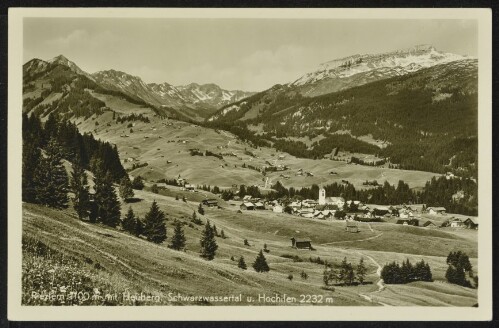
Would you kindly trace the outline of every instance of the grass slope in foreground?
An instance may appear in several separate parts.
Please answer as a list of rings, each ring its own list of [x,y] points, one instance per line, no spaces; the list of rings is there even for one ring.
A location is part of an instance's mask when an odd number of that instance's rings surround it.
[[[173,198],[137,190],[136,196],[142,200],[132,206],[137,215],[143,217],[154,198],[167,215],[168,239],[165,244],[157,245],[114,229],[79,221],[71,210],[58,211],[31,204],[23,204],[23,236],[25,243],[23,258],[23,304],[54,304],[32,299],[32,292],[53,289],[87,290],[91,296],[97,291],[100,295],[128,292],[155,296],[159,296],[159,302],[137,302],[146,305],[164,304],[255,305],[286,305],[286,303],[258,302],[258,295],[286,295],[296,297],[297,301],[289,305],[300,305],[300,295],[319,295],[332,298],[333,302],[324,305],[397,305],[470,306],[476,303],[476,290],[448,284],[444,280],[446,266],[445,258],[449,250],[466,249],[472,257],[476,254],[476,239],[464,238],[455,233],[435,232],[425,234],[409,229],[402,231],[395,225],[385,224],[379,227],[372,225],[373,231],[366,225],[361,227],[362,232],[358,234],[346,233],[342,222],[323,222],[261,212],[238,214],[233,209],[207,209],[205,216],[200,216],[204,223],[208,219],[227,235],[227,239],[217,238],[219,249],[214,261],[205,261],[199,257],[199,240],[203,226],[188,225],[193,211],[197,208],[197,203],[177,201]],[[392,260],[403,261],[406,257],[415,262],[423,258],[430,263],[435,283],[413,283],[406,285],[387,285],[383,291],[379,291],[377,269]],[[365,286],[336,287],[334,291],[324,290],[322,279],[323,265],[310,262],[309,257],[325,260],[338,265],[345,256],[355,266],[362,256],[368,269]],[[187,252],[176,252],[167,247],[173,232],[174,218],[186,223],[184,227],[187,242]],[[183,300],[168,297],[179,293],[185,296],[217,296],[244,295],[240,302],[226,302]],[[265,254],[271,269],[270,273],[256,273],[251,266],[257,254],[266,243],[270,252]],[[306,234],[312,238],[315,251],[296,250],[290,247],[290,236]],[[115,301],[91,300],[80,304],[130,305],[135,303],[121,298]],[[237,259],[243,255],[249,268],[245,272],[237,267]],[[308,280],[299,278],[302,271],[307,272]],[[248,303],[247,295],[257,301]],[[244,239],[248,239],[250,246],[244,246]],[[294,262],[290,256],[299,258],[300,262]],[[471,261],[476,268],[476,257]],[[294,280],[287,279],[292,273]],[[122,206],[122,213],[128,207]]]

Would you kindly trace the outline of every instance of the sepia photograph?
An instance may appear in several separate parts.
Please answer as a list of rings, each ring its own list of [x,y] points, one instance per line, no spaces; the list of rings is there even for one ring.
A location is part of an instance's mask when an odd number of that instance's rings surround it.
[[[18,149],[9,154],[9,164],[19,175],[9,179],[9,225],[9,255],[9,269],[16,310],[48,315],[55,307],[58,311],[103,308],[147,313],[147,307],[168,312],[181,307],[185,313],[213,309],[219,318],[231,311],[282,309],[288,313],[311,310],[316,314],[348,307],[352,320],[378,311],[408,310],[413,316],[431,311],[447,321],[468,314],[463,320],[478,320],[491,311],[491,190],[490,145],[491,131],[490,30],[491,14],[485,10],[437,11],[406,10],[374,13],[329,11],[237,10],[114,10],[78,10],[20,9],[10,14],[17,38],[9,41],[9,80],[9,128]]]

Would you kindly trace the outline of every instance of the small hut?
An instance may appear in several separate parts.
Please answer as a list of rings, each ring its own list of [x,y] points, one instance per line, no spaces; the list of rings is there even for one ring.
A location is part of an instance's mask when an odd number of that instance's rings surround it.
[[[346,221],[346,224],[345,231],[355,233],[359,232],[359,228],[358,227],[357,222],[353,221]]]

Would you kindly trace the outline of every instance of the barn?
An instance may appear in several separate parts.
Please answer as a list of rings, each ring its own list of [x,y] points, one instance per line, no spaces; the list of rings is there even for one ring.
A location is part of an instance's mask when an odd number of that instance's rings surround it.
[[[206,199],[202,201],[202,204],[209,207],[214,207],[218,206],[218,201],[215,199]]]
[[[249,202],[244,202],[240,205],[240,209],[243,210],[254,210],[255,208],[254,204]]]
[[[293,237],[292,239],[291,237],[292,246],[293,248],[302,249],[312,249],[311,242],[312,241],[308,238],[297,238]]]

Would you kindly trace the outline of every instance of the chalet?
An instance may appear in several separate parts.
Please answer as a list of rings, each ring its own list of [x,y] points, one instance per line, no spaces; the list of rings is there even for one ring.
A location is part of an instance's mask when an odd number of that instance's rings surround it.
[[[282,206],[278,204],[276,205],[274,205],[272,209],[273,211],[274,212],[279,213],[283,213],[284,209],[283,206]]]
[[[297,211],[298,215],[306,218],[310,218],[314,217],[314,210],[311,208],[302,208]]]
[[[473,229],[477,230],[478,228],[478,221],[477,223],[476,219],[468,218],[464,221],[464,225],[469,229]]]
[[[450,227],[455,228],[462,228],[466,225],[463,224],[465,223],[460,220],[461,219],[456,218],[450,221]]]
[[[358,227],[357,222],[353,221],[346,221],[346,224],[345,231],[355,233],[359,232],[359,231]]]
[[[202,204],[209,207],[217,207],[218,205],[218,201],[215,199],[206,199],[202,201]]]
[[[429,221],[426,221],[423,225],[423,227],[430,228],[435,228],[438,226],[436,225],[431,221],[427,220]]]
[[[444,215],[446,213],[446,209],[443,207],[428,207],[427,210],[428,213],[432,215]]]
[[[265,208],[264,204],[260,202],[256,202],[255,204],[254,202],[254,208],[257,210],[264,210]]]
[[[312,241],[308,238],[299,238],[301,239],[296,238],[292,237],[294,238],[291,238],[292,246],[293,248],[302,249],[312,249],[311,242]]]
[[[372,211],[373,216],[380,217],[390,213],[390,211],[387,207],[377,206],[379,207],[375,207]]]
[[[250,201],[252,198],[252,196],[250,195],[246,195],[243,197],[243,201]]]
[[[409,220],[407,219],[401,219],[397,220],[396,224],[409,225]]]
[[[410,218],[408,222],[408,224],[412,226],[417,226],[415,227],[419,226],[419,220],[415,218]]]
[[[301,201],[301,206],[304,207],[308,207],[308,208],[317,206],[318,204],[318,202],[314,200],[308,199]]]
[[[243,210],[255,210],[255,207],[253,203],[248,202],[244,202],[240,205],[240,209]]]
[[[195,190],[195,186],[190,184],[185,184],[183,188],[183,190],[194,192]]]

